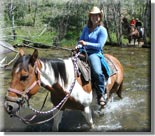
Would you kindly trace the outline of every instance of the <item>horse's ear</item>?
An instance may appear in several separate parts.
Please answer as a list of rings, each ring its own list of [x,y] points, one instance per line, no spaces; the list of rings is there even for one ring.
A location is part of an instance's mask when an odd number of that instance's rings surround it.
[[[33,67],[38,57],[38,50],[36,48],[30,58],[29,62]]]
[[[20,48],[19,51],[19,55],[21,56],[25,55],[25,54],[22,48]]]

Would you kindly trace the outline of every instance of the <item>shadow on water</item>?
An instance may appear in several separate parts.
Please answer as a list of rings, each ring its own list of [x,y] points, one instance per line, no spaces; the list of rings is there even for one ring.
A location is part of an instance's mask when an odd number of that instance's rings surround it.
[[[150,96],[151,98],[150,91],[151,91],[150,80],[150,49],[146,48],[128,48],[110,47],[106,47],[104,52],[112,55],[118,58],[124,67],[124,73],[123,98],[119,99],[114,93],[112,96],[110,101],[107,105],[104,112],[104,116],[99,116],[93,115],[95,124],[96,125],[94,129],[89,129],[83,116],[79,111],[65,111],[63,115],[63,119],[60,125],[60,131],[69,132],[79,132],[84,131],[89,132],[87,131],[96,132],[147,132],[151,131],[150,108]],[[11,73],[9,69],[5,71],[1,71],[0,74],[1,76],[3,73],[3,82],[2,86],[3,90],[0,93],[1,98],[2,102],[0,104],[1,108],[1,112],[4,112],[4,126],[2,127],[1,131],[10,132],[51,132],[52,121],[39,125],[35,125],[31,126],[25,124],[16,118],[10,118],[4,111],[3,106],[3,102],[6,91],[9,86],[10,78]],[[39,56],[48,58],[70,56],[70,52],[59,50],[39,50]],[[45,96],[45,92],[44,94],[42,89],[39,94],[33,97],[31,102],[35,108],[39,108],[43,101]],[[52,106],[49,99],[46,105],[46,109],[50,109]],[[33,52],[33,49],[24,49],[29,53]],[[23,111],[25,115],[30,113],[26,109]],[[96,104],[92,105],[94,111]],[[42,119],[44,117],[39,117],[38,120]]]

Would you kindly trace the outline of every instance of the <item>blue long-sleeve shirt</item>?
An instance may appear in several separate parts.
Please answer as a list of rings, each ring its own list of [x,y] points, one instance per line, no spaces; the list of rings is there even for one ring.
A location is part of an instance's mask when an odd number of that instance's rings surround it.
[[[88,53],[88,54],[101,52],[106,42],[108,34],[107,36],[107,29],[106,31],[105,27],[101,26],[97,26],[92,32],[90,32],[88,27],[86,25],[83,29],[82,33],[80,37],[80,40],[84,40],[86,42],[86,46],[84,46],[84,47]]]
[[[86,46],[83,46],[83,48],[85,48],[88,54],[89,55],[93,53],[97,53],[96,54],[101,60],[102,65],[105,67],[108,77],[110,76],[110,70],[107,63],[104,58],[103,54],[102,53],[103,48],[106,42],[108,36],[107,31],[105,27],[101,26],[96,27],[92,32],[90,32],[88,27],[86,25],[83,29],[82,33],[80,37],[80,40],[84,40],[86,42]]]

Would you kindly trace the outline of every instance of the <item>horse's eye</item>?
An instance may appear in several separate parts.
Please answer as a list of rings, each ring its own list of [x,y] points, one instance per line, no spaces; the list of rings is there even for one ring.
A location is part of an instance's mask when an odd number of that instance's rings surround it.
[[[21,81],[25,81],[28,77],[28,75],[23,75],[25,76],[21,76],[20,79]]]

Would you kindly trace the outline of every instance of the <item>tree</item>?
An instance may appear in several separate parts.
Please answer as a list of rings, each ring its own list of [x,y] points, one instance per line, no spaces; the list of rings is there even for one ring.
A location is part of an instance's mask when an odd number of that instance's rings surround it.
[[[8,1],[4,1],[5,5],[7,5],[5,8],[5,17],[6,25],[10,25],[12,29],[11,31],[14,38],[15,39],[17,31],[15,29],[15,24],[19,26],[30,26],[33,30],[33,27],[40,26],[44,27],[46,25],[48,29],[45,29],[52,32],[49,32],[55,35],[55,40],[53,35],[51,37],[52,41],[57,43],[65,39],[70,40],[74,39],[75,41],[79,37],[83,27],[87,23],[88,17],[88,13],[94,5],[98,6],[102,10],[104,11],[104,24],[107,29],[109,42],[112,44],[114,43],[121,46],[124,39],[122,39],[122,30],[121,19],[124,15],[129,21],[133,16],[138,18],[144,21],[144,26],[146,31],[145,36],[149,38],[150,26],[150,0],[129,0],[131,1],[123,0],[93,0],[95,1],[89,0],[63,0],[59,1],[51,0],[31,0],[25,1],[21,3],[21,0],[10,0]]]
[[[151,40],[151,27],[150,29],[151,23],[150,25],[151,21],[151,2],[152,1],[148,0],[147,1],[145,8],[144,17],[143,21],[144,23],[144,32],[145,30],[144,37],[144,42],[146,45],[147,41],[146,37],[149,37]]]
[[[16,7],[13,2],[13,0],[11,0],[9,4],[8,5],[8,14],[11,21],[12,27],[12,34],[14,41],[16,38],[15,25],[14,21],[15,23],[14,16],[14,11]]]
[[[105,19],[104,24],[107,29],[108,35],[109,40],[110,44],[113,44],[114,42],[112,38],[111,37],[114,32],[116,36],[116,42],[118,45],[122,45],[122,35],[121,20],[121,3],[120,1],[116,2],[115,2],[112,0],[111,0],[107,2],[100,2],[101,5],[99,6],[102,7],[104,10],[104,15]]]

